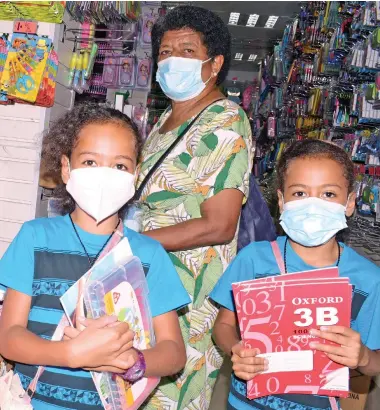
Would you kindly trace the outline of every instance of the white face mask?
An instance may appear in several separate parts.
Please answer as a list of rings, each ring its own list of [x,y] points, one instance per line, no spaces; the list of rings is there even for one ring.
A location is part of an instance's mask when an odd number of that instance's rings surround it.
[[[91,167],[89,168],[78,168],[71,171],[69,180],[66,187],[67,190],[80,208],[95,219],[98,224],[121,209],[133,196],[135,192],[135,177],[133,174],[107,167]]]

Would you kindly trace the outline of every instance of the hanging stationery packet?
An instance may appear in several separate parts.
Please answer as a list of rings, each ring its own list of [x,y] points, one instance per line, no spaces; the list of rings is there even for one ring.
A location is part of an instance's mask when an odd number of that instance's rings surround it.
[[[147,129],[148,109],[140,105],[141,106],[133,106],[131,116],[131,118],[134,123],[137,127],[141,136],[142,136],[143,140],[145,140],[147,136]]]
[[[153,13],[147,13],[142,16],[140,23],[140,46],[143,48],[150,48],[151,46],[151,34],[153,26],[158,16],[152,12]]]
[[[0,83],[2,87],[2,76],[7,58],[9,46],[10,46],[10,42],[8,40],[8,34],[3,34],[0,38]],[[0,104],[5,105],[9,104],[10,102],[8,99],[7,95],[7,91],[1,91],[0,94]],[[8,87],[4,87],[5,90]]]
[[[51,107],[54,105],[54,101],[56,84],[56,78],[58,70],[58,56],[56,52],[52,50],[49,55],[43,78],[36,100],[35,105],[46,107]]]
[[[136,88],[143,89],[150,89],[152,70],[152,62],[151,58],[139,58],[138,61],[137,73]]]
[[[4,34],[0,36],[0,79],[5,66],[6,58],[7,60],[8,49],[10,44],[8,40],[8,34]]]
[[[65,11],[65,1],[14,1],[10,2],[6,1],[2,1],[0,4],[0,20],[11,20],[13,21],[19,19],[21,15],[24,20],[34,20],[39,22],[56,23],[62,23],[63,16]]]
[[[36,101],[37,95],[40,88],[48,57],[51,49],[52,43],[51,39],[34,35],[28,35],[21,33],[14,33],[11,42],[11,46],[8,53],[4,71],[2,76],[1,87],[1,92],[7,92],[8,98],[12,97],[32,103]]]
[[[89,54],[88,59],[88,64],[84,69],[84,76],[87,81],[91,76],[93,71],[93,66],[94,68],[95,61],[98,51],[98,46],[94,41],[91,46],[90,45],[88,49]]]
[[[148,300],[148,288],[143,268],[139,259],[133,256],[128,239],[124,238],[99,262],[66,292],[60,299],[71,326],[78,326],[75,319],[79,316],[84,316],[95,319],[105,315],[116,314],[120,321],[126,321],[135,332],[134,347],[142,350],[152,347],[155,342],[151,315]],[[97,389],[103,405],[106,410],[137,410],[158,384],[160,378],[144,378],[132,385],[126,384],[122,378],[113,374],[92,372],[93,381]]]
[[[135,83],[136,69],[136,61],[135,57],[120,57],[119,62],[119,76],[118,85],[122,87],[134,87]]]
[[[77,53],[76,62],[72,87],[73,90],[78,93],[81,94],[83,93],[82,83],[83,71],[83,54],[84,53],[81,52]]]
[[[104,61],[104,65],[102,81],[103,85],[108,86],[113,86],[117,85],[118,65],[118,58],[115,56],[107,56]]]

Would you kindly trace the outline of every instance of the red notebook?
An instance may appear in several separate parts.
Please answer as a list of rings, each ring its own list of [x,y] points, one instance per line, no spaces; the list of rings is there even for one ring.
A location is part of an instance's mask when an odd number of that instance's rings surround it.
[[[309,334],[310,330],[325,325],[340,325],[349,327],[350,323],[352,288],[347,278],[340,278],[337,268],[329,268],[253,280],[232,284],[242,340],[247,348],[260,348],[261,355],[269,359],[269,369],[247,383],[247,395],[250,400],[264,396],[287,393],[300,394],[316,394],[329,396],[348,397],[349,369],[331,361],[325,354],[311,349],[308,343],[318,340]],[[322,339],[323,343],[333,343]]]

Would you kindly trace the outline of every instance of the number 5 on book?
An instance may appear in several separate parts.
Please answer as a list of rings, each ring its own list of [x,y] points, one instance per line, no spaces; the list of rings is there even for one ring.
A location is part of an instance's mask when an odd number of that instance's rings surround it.
[[[265,351],[270,352],[272,351],[272,342],[270,338],[263,333],[251,331],[251,328],[256,325],[260,325],[269,323],[271,319],[271,316],[267,316],[267,317],[251,319],[248,322],[246,329],[243,323],[240,323],[240,329],[245,329],[243,336],[243,341],[252,340],[257,340],[262,342],[265,346]]]

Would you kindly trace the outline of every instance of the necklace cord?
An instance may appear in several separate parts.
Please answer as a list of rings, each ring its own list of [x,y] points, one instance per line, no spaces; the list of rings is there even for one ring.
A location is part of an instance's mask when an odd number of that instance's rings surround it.
[[[90,269],[92,268],[96,261],[107,245],[116,231],[119,225],[120,221],[119,219],[118,222],[115,228],[99,251],[94,258],[90,257],[84,244],[80,237],[80,236],[72,219],[72,217],[70,213],[69,217],[73,228],[77,238],[79,241],[87,257]]]
[[[287,246],[289,238],[287,235],[285,242],[284,249],[284,263],[285,271],[286,275],[288,273],[287,268]],[[338,246],[338,259],[336,265],[337,268],[340,262],[341,256],[341,251],[340,246],[338,241],[336,239],[336,242]]]

